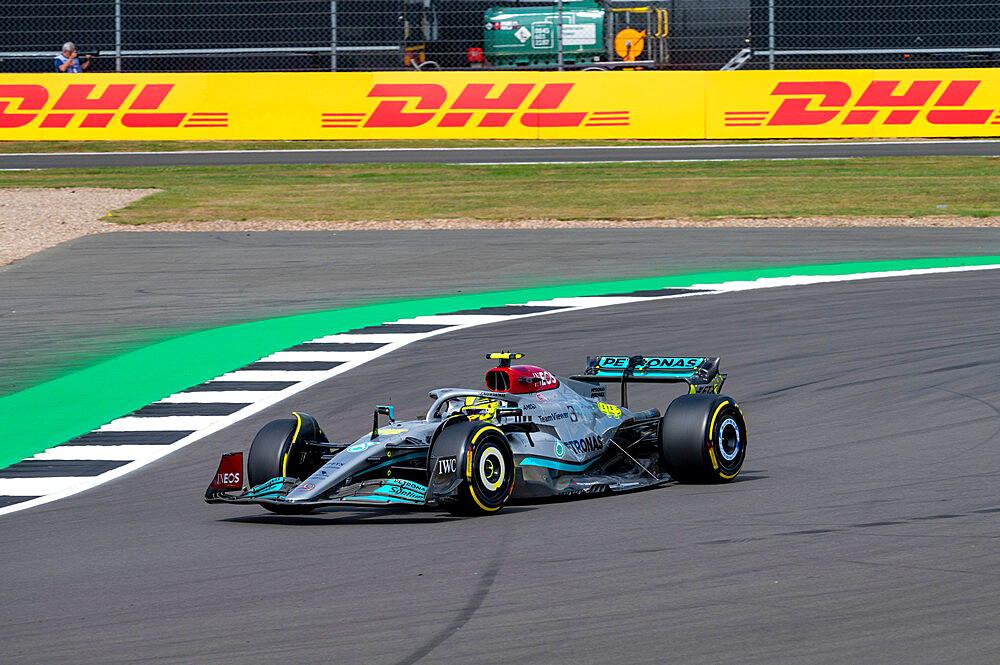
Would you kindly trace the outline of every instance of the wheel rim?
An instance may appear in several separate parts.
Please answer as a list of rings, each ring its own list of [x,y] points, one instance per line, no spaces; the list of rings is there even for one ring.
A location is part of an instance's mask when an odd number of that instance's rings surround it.
[[[727,417],[721,424],[719,428],[718,442],[719,451],[722,458],[727,462],[732,462],[738,458],[742,449],[739,424],[731,417]]]
[[[512,490],[514,478],[514,461],[505,439],[499,432],[484,433],[476,443],[472,454],[469,482],[472,498],[483,510],[494,511],[501,507]]]
[[[479,459],[479,477],[481,482],[486,489],[491,492],[495,492],[503,486],[506,475],[506,466],[501,451],[496,447],[491,445],[484,450]]]

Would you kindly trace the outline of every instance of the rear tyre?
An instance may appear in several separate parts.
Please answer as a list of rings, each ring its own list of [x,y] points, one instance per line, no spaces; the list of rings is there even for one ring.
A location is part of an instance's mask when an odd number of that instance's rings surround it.
[[[462,479],[453,495],[447,500],[442,500],[442,505],[452,514],[460,516],[476,516],[494,514],[502,509],[512,492],[515,478],[515,465],[512,451],[504,433],[494,425],[470,426],[460,423],[456,426],[441,430],[435,445],[448,446],[458,444],[465,452],[460,461],[458,472]],[[448,441],[459,436],[462,441]]]
[[[304,480],[322,465],[321,452],[302,445],[302,441],[327,441],[314,418],[308,415],[295,413],[296,418],[271,421],[258,431],[251,444],[247,459],[247,478],[250,488],[255,487],[275,477],[283,477]],[[310,512],[312,508],[300,506],[264,505],[266,509],[279,514],[304,514]]]
[[[748,429],[739,405],[729,396],[711,394],[696,394],[679,396],[669,405],[661,420],[660,437],[660,466],[680,483],[723,483],[732,481],[739,473],[745,459],[748,440]]]

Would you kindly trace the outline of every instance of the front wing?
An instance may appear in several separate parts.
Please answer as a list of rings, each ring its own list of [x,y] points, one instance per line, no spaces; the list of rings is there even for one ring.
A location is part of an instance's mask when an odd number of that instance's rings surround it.
[[[296,479],[277,477],[237,495],[221,492],[205,497],[208,503],[253,504],[265,506],[300,507],[318,507],[344,505],[375,506],[416,506],[433,505],[435,501],[427,499],[427,489],[423,484],[401,479],[390,479],[363,481],[346,487],[331,496],[322,499],[303,501],[289,501],[286,496],[293,493],[300,481]]]

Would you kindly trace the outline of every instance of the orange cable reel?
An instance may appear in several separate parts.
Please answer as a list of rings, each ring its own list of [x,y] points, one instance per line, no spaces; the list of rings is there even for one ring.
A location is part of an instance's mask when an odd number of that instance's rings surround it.
[[[625,28],[617,33],[614,40],[614,48],[617,55],[624,61],[630,62],[635,61],[642,52],[644,48],[644,42],[646,35],[646,30],[640,31],[631,28]]]

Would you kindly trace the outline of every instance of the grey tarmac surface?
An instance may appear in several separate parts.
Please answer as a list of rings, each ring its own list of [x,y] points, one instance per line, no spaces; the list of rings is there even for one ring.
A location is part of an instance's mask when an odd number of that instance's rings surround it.
[[[4,571],[0,609],[0,663],[231,663],[235,662],[484,663],[939,663],[994,663],[1000,637],[995,609],[1000,590],[1000,489],[1000,392],[993,372],[1000,361],[1000,291],[993,271],[766,290],[616,307],[477,328],[420,342],[370,363],[114,483],[53,504],[0,518],[0,563]],[[502,346],[528,353],[528,360],[563,374],[580,369],[588,352],[718,353],[730,377],[725,389],[743,405],[752,431],[748,460],[739,481],[727,486],[680,486],[588,500],[517,505],[489,518],[456,519],[431,511],[334,510],[307,517],[275,517],[253,508],[208,506],[200,500],[221,453],[245,448],[257,427],[295,408],[317,416],[334,439],[352,437],[369,425],[372,404],[391,400],[406,418],[423,410],[432,385],[478,385],[487,364],[482,355]],[[25,298],[34,283],[51,320],[106,317],[151,322],[168,315],[210,319],[212,293],[228,316],[280,308],[283,289],[297,307],[319,306],[330,298],[372,298],[405,284],[404,295],[433,291],[456,275],[467,288],[505,283],[531,266],[539,279],[658,274],[665,268],[998,253],[995,232],[881,230],[608,232],[596,240],[537,231],[535,246],[507,267],[493,246],[448,232],[418,250],[400,241],[354,239],[355,261],[333,266],[303,260],[280,270],[281,249],[317,246],[312,257],[326,256],[319,237],[218,238],[197,251],[187,237],[91,237],[14,265],[0,280]],[[419,259],[438,251],[454,260],[453,241],[478,251],[443,270]],[[411,263],[365,261],[358,248],[384,243]],[[632,405],[664,407],[672,390],[632,390]],[[154,281],[162,292],[138,292]],[[197,272],[223,263],[219,274]]]
[[[1000,447],[1000,393],[994,371],[1000,360],[1000,293],[994,271],[764,290],[615,307],[476,328],[419,342],[348,373],[123,479],[73,498],[1,518],[0,559],[4,572],[0,610],[0,663],[162,663],[313,662],[411,664],[508,663],[994,663],[1000,639],[995,599],[1000,595]],[[746,411],[752,436],[746,466],[737,482],[723,486],[679,486],[587,500],[513,506],[494,517],[455,520],[432,511],[405,512],[336,510],[305,517],[276,517],[254,508],[205,506],[200,498],[222,452],[243,448],[260,425],[297,407],[318,417],[335,440],[364,431],[374,403],[390,398],[405,418],[423,410],[430,385],[478,385],[487,364],[482,355],[502,345],[560,374],[580,369],[587,352],[682,352],[719,354],[730,377],[726,387]],[[631,394],[633,406],[664,406],[672,391],[646,387]],[[720,252],[736,253],[736,244],[720,244]]]
[[[7,394],[107,357],[181,333],[278,316],[384,301],[575,282],[600,281],[714,270],[755,268],[760,266],[925,257],[1000,254],[1000,232],[994,229],[695,229],[478,231],[474,230],[366,232],[122,233],[85,236],[0,268],[0,395]]]
[[[503,148],[429,148],[209,151],[89,153],[38,153],[0,154],[0,169],[91,168],[107,167],[200,166],[283,164],[433,163],[440,164],[483,163],[559,163],[649,161],[701,161],[724,160],[936,156],[1000,156],[1000,141],[992,140],[937,141],[788,143],[699,145],[519,147]]]

